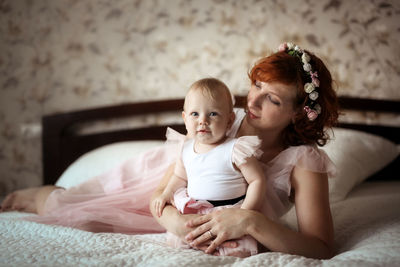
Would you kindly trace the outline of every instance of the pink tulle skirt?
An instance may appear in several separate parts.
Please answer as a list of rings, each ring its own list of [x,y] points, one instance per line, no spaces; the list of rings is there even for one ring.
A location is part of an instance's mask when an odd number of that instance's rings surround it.
[[[112,170],[70,189],[58,189],[52,192],[45,203],[45,215],[26,218],[28,220],[46,224],[51,224],[67,226],[93,232],[114,232],[132,234],[156,233],[165,232],[164,228],[160,226],[150,213],[149,206],[151,196],[170,165],[176,161],[176,146],[167,144],[148,151],[124,163],[120,166]]]
[[[167,143],[161,146],[150,150],[126,162],[114,169],[68,190],[58,189],[51,193],[45,204],[45,215],[26,217],[24,219],[41,223],[67,226],[94,232],[114,232],[131,234],[160,233],[165,231],[151,215],[149,207],[151,196],[171,164],[175,163],[177,156],[177,144],[173,142]],[[267,164],[262,164],[267,181],[267,188],[266,197],[261,212],[271,219],[276,220],[290,208],[289,198],[291,187],[290,175],[295,166],[315,172],[328,173],[329,177],[335,174],[335,166],[324,152],[313,146],[298,146],[289,148],[283,151]]]

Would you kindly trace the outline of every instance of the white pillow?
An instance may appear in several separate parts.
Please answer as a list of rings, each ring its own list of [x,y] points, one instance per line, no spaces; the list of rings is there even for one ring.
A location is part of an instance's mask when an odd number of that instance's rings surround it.
[[[131,141],[114,143],[112,144],[103,146],[86,153],[80,157],[68,167],[60,177],[56,183],[56,185],[67,188],[77,185],[87,180],[103,173],[121,164],[125,161],[136,156],[141,153],[156,146],[162,145],[165,141],[153,141],[147,140],[145,141]]]
[[[335,202],[344,199],[353,188],[373,174],[380,170],[396,158],[399,154],[399,147],[394,143],[382,137],[354,130],[339,128],[334,128],[334,137],[327,145],[322,148],[328,155],[335,164],[337,168],[337,176],[329,179],[330,201]]]

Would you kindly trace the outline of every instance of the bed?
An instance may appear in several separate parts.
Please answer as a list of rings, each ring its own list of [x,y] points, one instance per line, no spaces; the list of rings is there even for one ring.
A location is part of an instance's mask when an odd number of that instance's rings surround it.
[[[319,260],[275,252],[262,253],[245,259],[233,257],[217,257],[204,254],[200,251],[170,248],[164,244],[164,234],[129,235],[110,233],[93,233],[60,226],[44,225],[21,220],[28,213],[10,212],[0,213],[0,266],[163,266],[219,266],[223,265],[246,266],[400,266],[400,196],[399,155],[400,127],[342,121],[334,130],[335,137],[324,149],[338,167],[338,176],[329,180],[331,205],[335,230],[336,256],[328,260]],[[178,115],[183,103],[183,99],[175,99],[138,103],[132,103],[44,116],[42,122],[43,129],[42,136],[44,184],[57,184],[68,188],[82,181],[82,177],[92,177],[151,147],[161,144],[165,134],[166,124],[184,134],[184,128]],[[340,106],[344,112],[343,119],[350,111],[386,113],[398,118],[400,111],[400,102],[346,97],[340,97]],[[280,219],[290,227],[296,228],[294,208]],[[237,96],[237,105],[241,105],[246,97]],[[144,122],[142,126],[131,126],[132,121]]]

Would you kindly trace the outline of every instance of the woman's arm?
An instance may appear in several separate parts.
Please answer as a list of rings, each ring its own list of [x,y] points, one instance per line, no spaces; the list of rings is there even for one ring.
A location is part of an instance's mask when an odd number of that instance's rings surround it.
[[[253,236],[259,242],[272,251],[282,252],[292,254],[300,255],[313,258],[329,258],[333,256],[333,245],[334,241],[333,226],[329,205],[328,184],[327,176],[325,174],[315,173],[298,168],[294,168],[292,175],[292,186],[295,191],[295,204],[299,230],[295,231],[267,218],[262,214],[256,211],[240,209],[226,209],[197,218],[187,224],[192,227],[199,226],[187,236],[187,240],[192,241],[191,244],[196,245],[205,242],[211,236],[206,232],[210,230],[216,237],[209,247],[206,252],[211,253],[217,248],[220,243],[226,240],[238,238],[246,234]]]
[[[265,198],[264,198],[266,190],[266,180],[263,171],[259,162],[255,157],[249,157],[246,162],[238,167],[243,175],[248,185],[246,196],[242,205],[241,208],[245,209],[260,210],[263,202]]]
[[[328,181],[327,174],[315,173],[299,168],[294,168],[292,175],[292,187],[295,191],[295,205],[298,224],[298,232],[289,229],[281,225],[272,222],[262,216],[254,221],[248,228],[248,233],[254,237],[271,250],[304,256],[314,258],[331,258],[333,255],[334,239],[333,226],[329,203]]]

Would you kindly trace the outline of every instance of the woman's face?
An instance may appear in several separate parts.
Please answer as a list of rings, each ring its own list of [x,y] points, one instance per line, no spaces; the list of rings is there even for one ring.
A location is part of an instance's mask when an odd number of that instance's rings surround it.
[[[257,129],[264,130],[271,130],[280,132],[287,127],[296,114],[294,107],[296,93],[296,89],[294,85],[287,85],[276,82],[264,82],[256,81],[250,88],[247,99],[247,109],[248,113],[247,120],[249,124]]]

